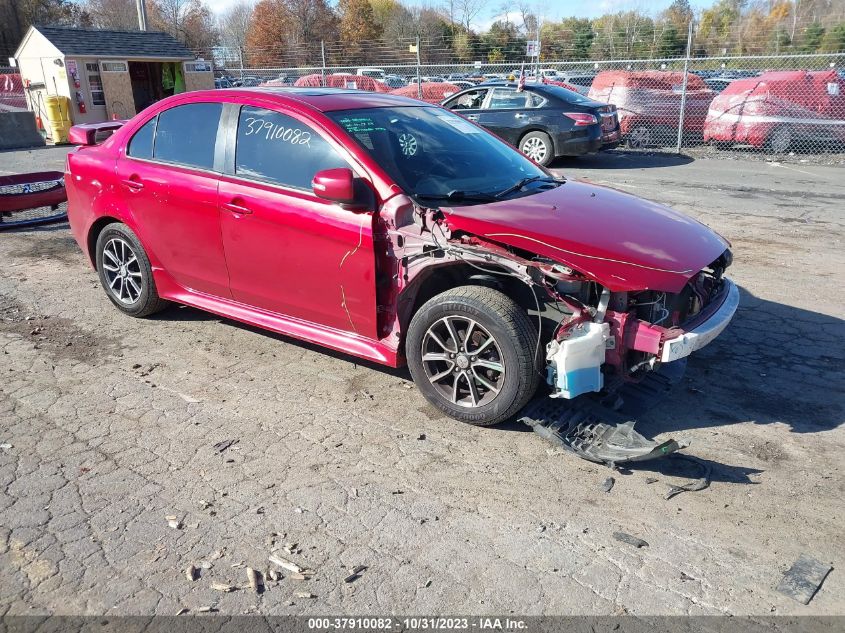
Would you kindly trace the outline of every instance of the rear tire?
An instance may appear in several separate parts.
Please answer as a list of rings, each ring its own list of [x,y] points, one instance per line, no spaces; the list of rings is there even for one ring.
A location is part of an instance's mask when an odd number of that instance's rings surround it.
[[[770,135],[768,141],[769,149],[776,154],[782,154],[788,151],[793,142],[793,136],[791,130],[785,126],[779,126]]]
[[[489,426],[511,418],[530,400],[537,388],[539,377],[536,358],[538,334],[528,315],[510,298],[498,290],[480,286],[463,286],[440,293],[424,304],[413,317],[409,326],[405,349],[410,372],[418,388],[429,402],[454,419],[477,426]]]
[[[548,166],[555,158],[552,139],[546,133],[537,131],[527,133],[520,141],[519,146],[520,151],[532,160],[543,166]]]
[[[149,260],[135,233],[123,223],[114,223],[106,226],[99,234],[96,245],[96,265],[101,284],[110,300],[121,312],[134,317],[145,317],[160,311],[167,306],[168,302],[160,298],[157,292]]]

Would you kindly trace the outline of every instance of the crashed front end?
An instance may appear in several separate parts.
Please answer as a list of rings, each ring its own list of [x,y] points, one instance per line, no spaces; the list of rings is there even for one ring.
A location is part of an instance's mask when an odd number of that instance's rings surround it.
[[[382,312],[396,315],[390,333],[399,340],[415,306],[421,279],[447,275],[455,265],[467,267],[473,275],[461,283],[511,284],[531,289],[531,299],[523,307],[537,316],[542,346],[535,359],[548,384],[548,398],[537,399],[524,410],[522,419],[547,439],[555,438],[587,459],[609,463],[642,459],[676,450],[680,445],[673,441],[658,445],[633,432],[633,423],[621,421],[608,403],[634,385],[641,383],[711,342],[725,329],[738,307],[739,289],[723,275],[733,259],[727,242],[708,228],[672,210],[614,190],[566,180],[560,187],[521,199],[462,207],[426,208],[401,195],[391,200],[381,212],[388,249],[384,264],[397,266],[379,301]],[[608,226],[624,227],[615,234],[606,230]]]
[[[661,365],[682,359],[711,342],[728,326],[740,302],[737,286],[723,275],[731,260],[731,252],[726,249],[714,262],[691,277],[680,292],[672,293],[663,291],[613,292],[596,283],[578,279],[574,271],[557,267],[552,270],[564,273],[551,291],[555,300],[573,305],[573,315],[560,323],[547,347],[547,380],[552,390],[551,397],[571,399],[586,393],[613,389],[626,382],[635,382]]]

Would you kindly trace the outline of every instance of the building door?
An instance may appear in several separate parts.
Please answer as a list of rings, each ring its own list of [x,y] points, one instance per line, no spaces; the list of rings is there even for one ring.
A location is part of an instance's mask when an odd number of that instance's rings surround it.
[[[103,60],[99,62],[100,68],[100,74],[108,118],[113,119],[129,119],[137,113],[135,106],[132,84],[127,61]]]

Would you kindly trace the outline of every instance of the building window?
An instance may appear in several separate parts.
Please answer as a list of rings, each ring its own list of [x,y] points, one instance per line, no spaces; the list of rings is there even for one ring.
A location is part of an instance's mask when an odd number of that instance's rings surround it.
[[[92,104],[96,106],[103,106],[107,103],[105,101],[103,87],[98,64],[96,62],[85,64]]]
[[[102,68],[103,72],[127,72],[128,68],[126,62],[102,62]]]
[[[212,69],[210,62],[200,61],[196,61],[194,62],[185,62],[185,68],[186,72],[210,72]]]

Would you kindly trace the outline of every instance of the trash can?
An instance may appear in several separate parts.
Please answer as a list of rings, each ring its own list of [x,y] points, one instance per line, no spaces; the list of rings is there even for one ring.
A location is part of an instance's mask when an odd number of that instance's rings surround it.
[[[47,128],[49,138],[55,143],[64,143],[68,142],[68,133],[72,124],[70,118],[70,98],[56,95],[48,95],[45,100],[45,109],[49,122]]]

